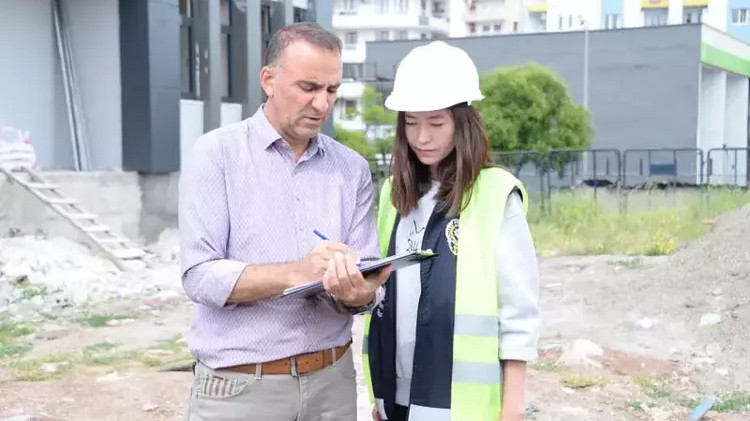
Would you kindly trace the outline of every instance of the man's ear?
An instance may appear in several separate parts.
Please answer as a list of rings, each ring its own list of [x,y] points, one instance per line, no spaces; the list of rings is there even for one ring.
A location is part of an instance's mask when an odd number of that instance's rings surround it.
[[[275,70],[268,66],[264,66],[261,70],[260,75],[260,82],[261,86],[265,93],[267,97],[272,97],[274,92],[275,78]]]

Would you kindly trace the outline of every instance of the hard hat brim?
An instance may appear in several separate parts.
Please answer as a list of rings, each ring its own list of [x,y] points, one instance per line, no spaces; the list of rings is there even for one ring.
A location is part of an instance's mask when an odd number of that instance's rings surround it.
[[[484,99],[484,96],[480,93],[465,98],[450,100],[442,102],[430,101],[416,101],[392,95],[389,95],[384,102],[385,107],[393,111],[408,112],[419,112],[436,111],[450,108],[452,106],[466,102],[471,103]]]

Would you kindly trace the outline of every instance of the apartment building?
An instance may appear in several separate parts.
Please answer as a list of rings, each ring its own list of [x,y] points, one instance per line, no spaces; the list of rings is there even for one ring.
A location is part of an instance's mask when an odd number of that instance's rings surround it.
[[[523,32],[546,32],[628,28],[696,23],[704,23],[745,41],[750,41],[750,0],[578,0],[574,1],[558,0],[525,0],[525,20],[521,25]],[[503,0],[485,0],[500,4]]]
[[[362,96],[366,83],[374,80],[379,71],[377,62],[367,62],[365,45],[369,41],[432,39],[448,37],[450,33],[448,14],[448,5],[446,0],[334,0],[332,22],[333,27],[342,40],[343,46],[342,54],[344,79],[339,91],[338,98],[334,112],[334,120],[344,128],[352,130],[361,130],[365,127],[361,117],[363,111]]]
[[[526,13],[523,0],[457,0],[456,8],[464,9],[461,17],[463,25],[454,26],[451,35],[455,37],[466,36],[479,36],[523,32],[523,24]]]

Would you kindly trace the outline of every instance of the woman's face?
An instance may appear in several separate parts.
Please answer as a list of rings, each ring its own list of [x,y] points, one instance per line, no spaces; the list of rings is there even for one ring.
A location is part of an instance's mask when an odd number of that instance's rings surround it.
[[[433,176],[436,172],[437,165],[454,150],[454,131],[455,127],[452,113],[448,110],[437,110],[439,111],[415,112],[405,112],[405,132],[410,147],[422,164],[428,166]]]

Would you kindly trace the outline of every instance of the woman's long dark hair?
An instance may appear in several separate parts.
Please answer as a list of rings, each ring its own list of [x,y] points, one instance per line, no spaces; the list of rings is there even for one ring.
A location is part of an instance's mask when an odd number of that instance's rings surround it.
[[[455,126],[453,151],[439,163],[436,181],[440,182],[440,187],[436,198],[447,216],[457,216],[466,204],[464,196],[468,199],[471,195],[474,183],[481,169],[492,166],[489,143],[481,116],[475,108],[463,103],[450,108]],[[401,215],[406,215],[415,207],[419,199],[424,193],[430,178],[428,167],[422,164],[410,147],[406,135],[404,112],[398,112],[396,131],[393,145],[391,170],[393,175],[392,194],[392,203]]]

